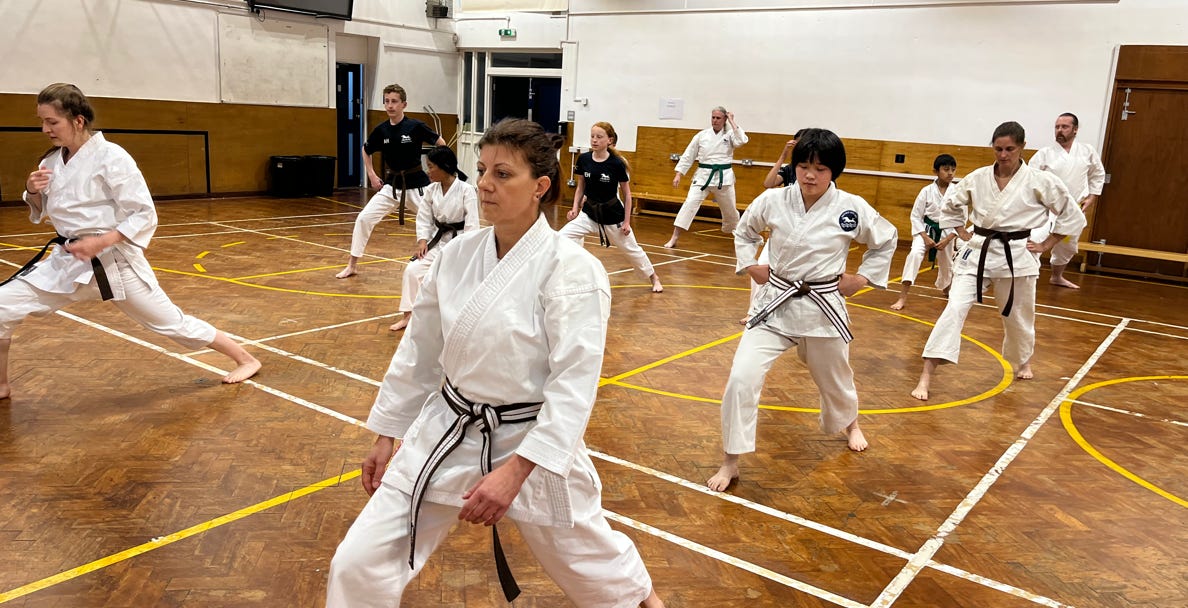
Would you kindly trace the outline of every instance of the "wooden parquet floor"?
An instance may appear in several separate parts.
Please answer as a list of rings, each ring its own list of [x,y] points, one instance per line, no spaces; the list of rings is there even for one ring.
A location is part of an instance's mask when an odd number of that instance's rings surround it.
[[[1081,291],[1054,288],[1040,277],[1036,380],[1013,382],[1000,357],[1001,327],[993,307],[976,308],[969,318],[961,366],[941,368],[928,404],[911,399],[923,344],[944,303],[935,289],[918,286],[902,314],[887,310],[898,290],[864,292],[850,299],[856,340],[851,347],[870,450],[857,455],[817,430],[815,388],[793,353],[784,357],[769,374],[760,415],[759,453],[743,457],[742,480],[724,495],[702,488],[719,463],[719,400],[736,345],[749,285],[733,273],[733,242],[710,223],[697,223],[675,251],[659,248],[671,229],[670,220],[643,216],[634,223],[667,288],[654,296],[618,251],[587,246],[611,271],[614,301],[599,401],[587,432],[613,524],[637,542],[661,595],[670,607],[1183,607],[1188,598],[1188,288],[1094,275],[1073,275]],[[148,253],[164,288],[183,309],[242,339],[266,367],[252,382],[232,387],[219,384],[221,357],[208,351],[188,352],[132,323],[109,304],[83,304],[20,326],[11,353],[12,399],[0,401],[0,601],[6,607],[320,607],[330,557],[365,500],[355,475],[372,437],[361,425],[400,336],[387,330],[398,303],[401,270],[414,240],[412,225],[380,224],[358,277],[338,281],[362,194],[342,191],[329,198],[168,201],[158,204],[162,225]],[[407,592],[403,606],[502,607],[485,528],[459,527]],[[508,555],[524,592],[516,607],[570,607],[509,526],[503,526]],[[0,207],[0,261],[16,267],[50,236],[46,227],[29,225],[23,208]]]

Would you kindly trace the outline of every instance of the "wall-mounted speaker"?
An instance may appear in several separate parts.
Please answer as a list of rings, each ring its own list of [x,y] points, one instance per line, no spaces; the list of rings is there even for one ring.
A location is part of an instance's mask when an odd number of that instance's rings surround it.
[[[449,6],[441,3],[430,0],[426,6],[426,16],[432,18],[449,18]]]

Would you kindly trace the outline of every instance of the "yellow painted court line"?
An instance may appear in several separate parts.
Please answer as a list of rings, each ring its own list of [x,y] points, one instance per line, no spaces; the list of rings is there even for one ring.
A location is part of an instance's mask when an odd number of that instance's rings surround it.
[[[247,282],[235,279],[195,273],[171,269],[153,267],[153,271],[185,276],[196,277],[222,281],[246,287],[279,292],[330,297],[335,297],[369,299],[399,299],[401,295],[382,295],[360,294],[332,293],[303,290],[281,288]]]
[[[1072,419],[1072,408],[1073,402],[1092,390],[1116,384],[1143,381],[1170,380],[1188,380],[1188,376],[1178,375],[1151,376],[1120,378],[1100,382],[1082,387],[1069,394],[1061,404],[1060,413],[1062,424],[1073,440],[1084,450],[1093,457],[1111,469],[1140,486],[1154,493],[1183,507],[1188,507],[1188,501],[1167,491],[1140,477],[1112,460],[1093,447],[1078,430]]]
[[[988,345],[963,333],[962,338],[976,345],[992,355],[1000,364],[1003,374],[996,386],[972,397],[944,403],[895,408],[860,410],[860,414],[885,414],[921,412],[952,408],[985,400],[1004,391],[1013,381],[1012,368],[1002,355]],[[671,356],[612,377],[600,379],[599,386],[613,385],[654,394],[692,401],[720,404],[721,400],[665,391],[623,382],[627,378],[741,337],[743,331]],[[847,302],[847,305],[870,310],[899,317],[930,326],[936,324],[918,318],[876,307]],[[819,408],[803,408],[787,406],[759,405],[761,409],[811,413],[820,412]],[[695,286],[672,286],[711,289],[727,289],[746,290],[747,288]],[[867,287],[850,297],[854,297],[875,289]]]
[[[198,259],[202,259],[206,257],[206,256],[210,254],[209,250],[200,253],[195,257]]]
[[[298,490],[281,495],[209,521],[185,529],[72,569],[11,590],[0,594],[0,604],[95,571],[150,551],[196,535],[313,493],[359,476],[362,471],[356,470],[351,472],[335,476]]]
[[[342,263],[333,265],[310,268],[298,269],[238,277],[236,277],[232,280],[243,281],[254,279],[310,272],[346,268]],[[357,265],[363,265],[392,262],[403,263],[398,260],[380,259],[362,262],[358,262]]]
[[[245,244],[247,242],[241,241],[236,241],[238,242],[227,243],[220,246],[220,247],[224,248],[234,246]]]
[[[200,273],[204,273],[207,271],[206,270],[202,265],[198,263],[194,263],[193,265],[196,270]]]

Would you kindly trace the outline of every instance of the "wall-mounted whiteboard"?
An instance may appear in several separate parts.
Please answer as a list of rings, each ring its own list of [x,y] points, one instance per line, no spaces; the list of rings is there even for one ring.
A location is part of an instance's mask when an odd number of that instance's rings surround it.
[[[325,25],[282,20],[271,16],[262,22],[252,15],[237,15],[220,13],[218,17],[220,73],[220,96],[222,102],[295,106],[329,107],[329,30]]]

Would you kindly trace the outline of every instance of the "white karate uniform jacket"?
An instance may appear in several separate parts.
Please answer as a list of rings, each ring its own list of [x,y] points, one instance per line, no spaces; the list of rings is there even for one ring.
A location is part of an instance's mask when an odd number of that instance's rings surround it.
[[[495,468],[515,453],[537,464],[510,507],[508,518],[537,525],[571,527],[574,520],[599,515],[601,485],[583,440],[599,382],[610,304],[609,280],[599,260],[551,229],[543,215],[502,260],[497,259],[492,227],[460,235],[438,257],[422,287],[408,331],[393,358],[367,422],[368,428],[382,435],[403,438],[383,481],[410,495],[417,475],[438,441],[457,418],[439,392],[446,377],[471,401],[496,405],[543,401],[538,418],[532,422],[502,425],[493,430],[492,455]],[[426,501],[461,507],[463,494],[480,479],[481,433],[472,425],[461,444],[440,466],[426,491]]]
[[[52,172],[50,184],[41,194],[40,203],[26,193],[23,197],[30,208],[30,221],[36,225],[50,219],[58,234],[73,239],[118,230],[127,240],[102,251],[98,256],[107,273],[115,300],[124,300],[125,290],[115,263],[116,255],[125,259],[138,277],[154,289],[159,284],[143,252],[157,228],[157,214],[145,180],[132,157],[121,147],[106,140],[101,132],[96,132],[66,164],[62,160],[62,150],[54,151],[39,166]],[[77,259],[59,245],[31,271],[19,278],[45,292],[67,294],[92,281],[94,272],[90,262]]]
[[[1037,170],[1024,163],[1003,190],[999,190],[994,177],[994,165],[978,168],[950,188],[944,200],[938,221],[943,230],[965,224],[966,219],[975,226],[1003,232],[1030,230],[1042,226],[1048,221],[1050,212],[1054,217],[1053,234],[1076,235],[1085,227],[1085,217],[1063,183],[1053,174]],[[1040,267],[1039,258],[1026,250],[1027,238],[1009,241],[1016,277],[1038,276]],[[974,234],[958,254],[953,274],[976,274],[981,248],[985,238]],[[1004,243],[996,242],[989,246],[984,276],[988,278],[1003,278],[1012,276],[1006,262]]]
[[[1033,168],[1053,173],[1065,184],[1075,201],[1079,202],[1090,194],[1101,195],[1105,180],[1105,170],[1099,155],[1090,145],[1074,141],[1068,152],[1059,143],[1038,150],[1028,163]]]
[[[885,288],[897,242],[897,229],[861,197],[839,190],[835,184],[806,212],[800,188],[794,184],[783,188],[766,190],[749,205],[734,232],[738,274],[743,274],[749,266],[758,264],[757,255],[763,242],[762,231],[771,229],[767,247],[771,272],[787,280],[825,281],[844,273],[851,242],[856,241],[867,246],[857,272],[877,288]],[[817,305],[809,297],[790,298],[766,319],[766,326],[786,336],[839,337],[837,330]],[[778,289],[766,282],[756,299],[756,306],[761,308],[779,293]],[[838,291],[824,295],[837,311],[845,311],[845,299]]]
[[[437,232],[434,220],[443,223],[455,223],[463,220],[466,224],[461,232],[475,231],[479,226],[479,217],[477,191],[475,186],[457,178],[446,193],[442,193],[441,184],[435,181],[427,187],[422,204],[418,206],[416,218],[416,231],[418,240],[430,241]],[[433,249],[438,250],[454,237],[447,232]],[[435,255],[430,251],[429,256]]]
[[[925,216],[939,223],[941,203],[944,197],[935,181],[922,188],[914,202],[910,215],[910,224],[913,237],[926,232],[927,226],[924,221]],[[954,188],[952,182],[948,188]],[[947,189],[946,193],[952,192]]]
[[[715,133],[711,127],[698,132],[691,140],[674,170],[683,175],[687,173],[695,161],[706,164],[717,165],[731,165],[734,149],[747,143],[750,139],[741,128],[733,129],[728,122],[719,133]],[[698,168],[693,177],[693,185],[699,187],[705,184],[711,173],[710,169]],[[735,176],[732,169],[727,169],[722,172],[722,186],[732,186],[735,182]],[[714,187],[718,186],[718,178],[716,174],[710,185]]]

